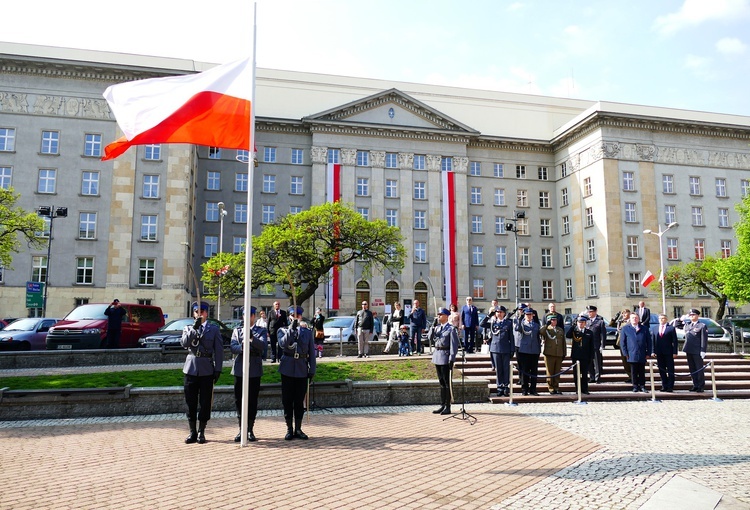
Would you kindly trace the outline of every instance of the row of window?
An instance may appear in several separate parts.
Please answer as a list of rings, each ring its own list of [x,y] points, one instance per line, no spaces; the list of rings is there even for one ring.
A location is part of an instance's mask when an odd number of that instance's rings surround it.
[[[76,285],[94,285],[94,257],[85,256],[76,258],[75,281]],[[139,260],[138,286],[154,286],[156,273],[156,258],[145,258]],[[31,281],[45,283],[47,282],[48,268],[48,258],[45,256],[32,256],[32,262]]]

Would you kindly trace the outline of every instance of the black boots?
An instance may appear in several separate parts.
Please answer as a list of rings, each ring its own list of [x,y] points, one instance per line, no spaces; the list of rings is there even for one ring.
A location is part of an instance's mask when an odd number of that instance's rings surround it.
[[[297,439],[307,440],[308,436],[301,430],[302,417],[296,418],[295,416],[295,424],[294,437],[299,438]]]
[[[285,416],[285,420],[287,427],[287,432],[284,439],[287,440],[292,440],[294,436],[294,432],[292,426],[292,420],[291,416]]]
[[[433,411],[433,414],[439,414],[443,415],[447,414],[451,414],[450,407],[450,393],[449,389],[441,387],[440,392],[441,390],[441,407]]]
[[[248,436],[247,434],[248,441],[253,442],[258,441],[253,432],[254,423],[252,422],[248,424]],[[242,417],[238,416],[238,423],[239,429],[237,434],[234,439],[234,442],[241,443],[241,436],[242,430],[241,432],[242,424],[241,418]]]
[[[234,442],[238,443],[241,442],[241,435],[242,423],[241,418],[242,417],[238,416],[238,425],[239,427],[238,432],[234,439]]]
[[[196,430],[196,420],[189,420],[190,434],[185,440],[185,443],[188,444],[196,443],[198,439],[198,434]]]
[[[292,425],[292,421],[291,417],[284,417],[287,425],[287,432],[284,439],[287,440],[291,440],[294,438],[302,439],[307,441],[308,437],[301,429],[301,425],[302,419],[295,419],[295,426],[293,430]]]
[[[205,434],[204,434],[207,422],[203,421],[200,421],[199,424],[197,442],[200,444],[204,444],[206,441]]]

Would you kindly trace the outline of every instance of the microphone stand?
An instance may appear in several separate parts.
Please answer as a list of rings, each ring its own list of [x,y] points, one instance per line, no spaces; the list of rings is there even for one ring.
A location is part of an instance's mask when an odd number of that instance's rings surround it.
[[[465,349],[461,346],[461,360],[462,358],[461,367],[461,388],[462,398],[461,409],[459,412],[447,417],[442,420],[444,421],[453,418],[464,420],[468,421],[470,425],[474,425],[477,421],[476,417],[466,411],[465,406],[466,401],[465,392],[465,361],[466,357]],[[450,379],[451,389],[452,387],[452,372],[451,370]]]
[[[310,400],[308,412],[311,412],[317,410],[333,413],[332,409],[322,406],[317,405],[315,399],[315,382],[314,377],[310,383]]]

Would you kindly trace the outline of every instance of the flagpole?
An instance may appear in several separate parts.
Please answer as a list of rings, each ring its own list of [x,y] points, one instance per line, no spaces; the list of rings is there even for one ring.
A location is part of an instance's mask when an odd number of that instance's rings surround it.
[[[241,447],[247,447],[249,392],[249,357],[251,329],[253,325],[249,324],[251,313],[252,265],[252,232],[254,167],[256,159],[255,148],[255,97],[256,63],[257,19],[257,3],[253,3],[252,65],[252,86],[250,110],[250,125],[248,126],[250,133],[248,152],[250,157],[248,159],[247,216],[246,234],[244,302],[245,320],[243,328],[243,373],[241,411]]]

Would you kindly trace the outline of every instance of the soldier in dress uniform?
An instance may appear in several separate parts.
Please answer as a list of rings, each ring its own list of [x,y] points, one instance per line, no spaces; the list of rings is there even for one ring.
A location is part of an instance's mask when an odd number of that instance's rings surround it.
[[[438,323],[434,328],[434,350],[431,362],[435,365],[438,379],[440,384],[441,396],[441,407],[432,412],[438,414],[446,415],[451,414],[451,385],[452,371],[453,367],[459,347],[459,342],[457,329],[448,322],[450,311],[445,308],[441,308],[438,312]]]
[[[481,327],[486,328],[489,333],[490,347],[490,355],[496,374],[497,397],[509,396],[510,388],[510,361],[515,350],[513,331],[513,323],[507,316],[507,311],[506,307],[498,305],[493,312],[489,313],[482,322]]]
[[[546,318],[546,326],[542,327],[541,334],[543,345],[543,352],[547,377],[548,390],[551,395],[562,394],[559,388],[560,377],[559,373],[562,368],[562,364],[567,352],[567,348],[565,340],[565,334],[563,328],[558,325],[558,318],[556,313],[549,313]]]
[[[287,429],[285,440],[292,440],[294,437],[305,440],[309,437],[300,429],[305,409],[305,397],[307,393],[309,382],[314,376],[316,369],[316,351],[312,331],[305,322],[300,322],[303,311],[301,307],[289,307],[290,326],[279,331],[278,344],[281,355],[278,371],[281,375],[281,384],[282,402]]]
[[[588,376],[587,369],[594,355],[594,341],[592,331],[586,327],[589,319],[588,315],[580,315],[577,319],[576,324],[568,330],[566,337],[572,339],[571,352],[571,358],[574,362],[579,361],[579,367],[574,376],[576,391],[578,391],[579,385],[582,394],[589,394],[588,387]]]
[[[230,351],[234,357],[231,373],[234,377],[234,393],[239,429],[234,441],[241,442],[242,420],[241,410],[242,408],[243,360],[244,324],[252,324],[249,340],[248,394],[247,439],[252,442],[256,441],[253,429],[257,412],[258,400],[261,378],[263,374],[262,356],[268,344],[267,330],[255,323],[256,307],[251,307],[249,321],[243,311],[243,318],[245,322],[233,331],[230,347]]]
[[[207,322],[209,306],[207,302],[193,302],[193,310],[195,321],[194,325],[185,327],[182,332],[181,345],[189,351],[183,368],[184,378],[184,393],[188,409],[187,414],[190,430],[190,434],[185,440],[186,444],[197,443],[202,444],[206,442],[205,433],[206,425],[210,418],[213,395],[213,387],[220,377],[223,363],[223,342],[218,326]],[[196,431],[196,421],[200,422]]]
[[[705,381],[705,371],[703,368],[703,364],[708,345],[708,331],[706,325],[699,321],[700,313],[698,309],[691,309],[689,313],[689,321],[684,324],[685,339],[683,349],[687,356],[687,360],[693,383],[693,387],[688,391],[701,393],[704,391]]]
[[[538,396],[537,389],[538,364],[541,351],[540,322],[535,318],[536,312],[531,308],[527,308],[523,310],[524,315],[523,319],[517,320],[515,324],[515,328],[514,337],[518,360],[522,390],[523,395],[530,395]]]
[[[589,305],[586,309],[588,314],[587,329],[591,330],[593,336],[594,348],[593,357],[589,369],[590,378],[588,382],[597,383],[601,382],[601,376],[603,372],[603,351],[605,344],[607,334],[606,325],[603,318],[597,314],[597,307],[593,305]]]

